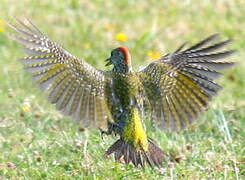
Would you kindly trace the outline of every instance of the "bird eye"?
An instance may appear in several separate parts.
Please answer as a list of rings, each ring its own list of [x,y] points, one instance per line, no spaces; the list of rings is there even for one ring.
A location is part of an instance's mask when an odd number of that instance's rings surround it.
[[[122,53],[121,51],[117,51],[117,55],[119,56],[123,54]]]
[[[116,50],[115,50],[111,52],[111,56],[119,56],[120,54],[120,52]]]
[[[122,52],[120,51],[116,51],[116,55],[118,56],[121,56],[122,54]]]

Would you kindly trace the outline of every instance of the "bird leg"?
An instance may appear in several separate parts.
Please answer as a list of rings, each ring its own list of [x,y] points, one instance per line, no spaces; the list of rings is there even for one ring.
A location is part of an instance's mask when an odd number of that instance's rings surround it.
[[[108,122],[108,129],[106,130],[99,129],[101,133],[101,138],[103,139],[104,134],[105,135],[109,135],[114,134],[116,136],[118,133],[118,129],[119,129],[121,128],[117,125],[119,124]]]

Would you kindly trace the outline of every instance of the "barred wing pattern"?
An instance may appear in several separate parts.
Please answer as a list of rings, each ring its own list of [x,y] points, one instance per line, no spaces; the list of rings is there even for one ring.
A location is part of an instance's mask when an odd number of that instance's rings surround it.
[[[104,90],[105,84],[107,78],[103,71],[99,71],[87,63],[77,58],[66,51],[56,43],[51,41],[48,37],[44,35],[27,19],[25,23],[17,19],[18,25],[13,25],[9,24],[10,27],[18,33],[18,35],[10,34],[10,37],[24,46],[25,51],[28,55],[22,60],[25,70],[29,72],[32,76],[34,81],[37,82],[42,90],[48,92],[48,99],[51,103],[55,104],[57,109],[62,111],[63,114],[67,115],[80,122],[83,127],[89,126],[90,124],[94,127],[106,127],[109,113],[106,103]]]
[[[185,127],[200,115],[206,108],[211,98],[222,88],[217,84],[212,81],[217,78],[222,74],[217,71],[231,67],[235,63],[214,61],[227,57],[235,51],[229,50],[231,51],[215,52],[219,49],[230,43],[230,40],[223,41],[212,45],[206,45],[218,37],[219,35],[215,34],[193,46],[183,51],[184,44],[177,49],[174,53],[169,54],[154,62],[148,65],[146,68],[139,72],[139,76],[144,86],[147,98],[150,104],[152,114],[152,118],[163,130],[177,130]]]

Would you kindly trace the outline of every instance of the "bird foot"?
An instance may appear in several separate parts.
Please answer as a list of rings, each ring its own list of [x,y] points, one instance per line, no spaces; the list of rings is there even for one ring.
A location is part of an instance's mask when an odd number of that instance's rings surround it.
[[[117,134],[118,125],[114,123],[108,122],[108,129],[106,130],[102,130],[101,128],[99,129],[101,133],[101,137],[103,141],[104,134],[105,135],[109,135],[113,134],[115,137],[118,133]]]
[[[106,130],[102,130],[100,127],[99,131],[100,130],[102,140],[104,140],[103,136],[104,138],[104,135],[111,135],[109,134],[113,133],[108,130],[104,131]]]

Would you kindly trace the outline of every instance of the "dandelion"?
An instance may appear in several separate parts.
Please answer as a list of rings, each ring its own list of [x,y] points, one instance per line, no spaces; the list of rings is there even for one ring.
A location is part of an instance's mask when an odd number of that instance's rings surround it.
[[[24,102],[22,106],[22,111],[26,112],[30,112],[30,103],[28,102]]]
[[[4,32],[4,23],[1,19],[0,22],[0,32]]]
[[[127,34],[122,33],[118,33],[115,35],[115,39],[121,42],[126,42],[128,39],[129,38],[125,35]]]
[[[91,48],[91,43],[87,42],[85,44],[84,42],[84,47],[87,49]]]
[[[160,58],[161,56],[159,52],[155,51],[149,51],[147,54],[149,58],[152,58],[150,59],[156,60]]]
[[[104,28],[106,31],[112,31],[113,30],[113,26],[109,25],[105,25]]]

